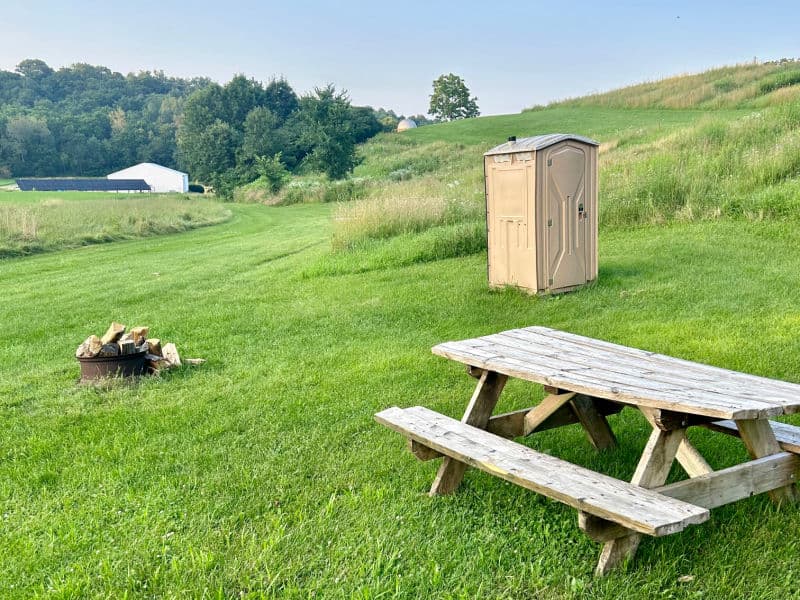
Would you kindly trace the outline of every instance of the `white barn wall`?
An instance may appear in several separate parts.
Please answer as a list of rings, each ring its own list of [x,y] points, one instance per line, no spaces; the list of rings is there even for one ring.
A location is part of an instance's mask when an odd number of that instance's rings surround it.
[[[112,173],[107,176],[108,179],[143,179],[150,186],[152,191],[157,193],[180,192],[184,193],[188,191],[188,174],[152,163],[141,163],[131,167]]]

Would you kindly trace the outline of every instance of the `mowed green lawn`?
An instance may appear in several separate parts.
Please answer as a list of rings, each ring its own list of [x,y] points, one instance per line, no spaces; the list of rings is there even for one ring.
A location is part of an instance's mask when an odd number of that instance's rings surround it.
[[[797,561],[800,531],[798,508],[776,509],[762,496],[714,511],[711,521],[668,538],[646,540],[629,570],[597,581],[591,575],[600,548],[578,530],[574,510],[479,472],[470,470],[458,495],[432,499],[425,496],[438,464],[413,460],[400,436],[374,423],[372,413],[390,405],[421,405],[458,417],[475,383],[460,366],[430,355],[433,344],[535,323],[764,375],[800,381],[800,308],[797,301],[800,234],[791,223],[711,223],[601,232],[599,282],[585,290],[559,297],[533,298],[513,291],[488,292],[483,255],[393,267],[390,259],[368,271],[337,257],[335,276],[321,275],[329,250],[329,205],[283,207],[235,206],[232,221],[191,232],[0,261],[0,399],[3,427],[0,449],[0,598],[306,598],[502,598],[787,598],[800,596]],[[90,332],[101,333],[111,320],[151,326],[153,334],[176,343],[183,355],[209,359],[203,367],[187,368],[134,386],[104,390],[78,386],[74,349]],[[632,410],[610,420],[622,443],[618,451],[597,455],[576,426],[533,436],[526,443],[580,464],[626,478],[631,476],[649,429]],[[738,441],[694,429],[689,436],[715,467],[730,465],[746,456]],[[514,381],[501,399],[501,408],[521,408],[541,398],[540,387]]]
[[[722,109],[713,111],[698,109],[619,109],[595,107],[589,109],[557,106],[539,110],[531,110],[522,113],[466,119],[440,124],[421,127],[402,134],[418,142],[446,141],[467,144],[488,144],[487,148],[504,142],[509,135],[520,137],[554,132],[579,133],[604,139],[637,130],[651,134],[664,133],[696,122],[704,117],[712,116],[729,119],[743,116],[753,111],[745,109]]]

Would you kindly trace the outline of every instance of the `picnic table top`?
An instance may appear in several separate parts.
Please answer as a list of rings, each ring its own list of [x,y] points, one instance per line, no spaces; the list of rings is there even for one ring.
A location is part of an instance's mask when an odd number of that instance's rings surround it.
[[[800,385],[706,365],[538,326],[533,326],[465,340],[446,342],[433,347],[433,353],[471,366],[554,387],[627,404],[715,418],[736,420],[766,418],[800,411]]]

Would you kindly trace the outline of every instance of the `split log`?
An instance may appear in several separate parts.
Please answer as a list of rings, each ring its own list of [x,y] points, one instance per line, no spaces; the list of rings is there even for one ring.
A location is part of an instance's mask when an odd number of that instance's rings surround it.
[[[136,345],[132,339],[121,341],[118,344],[120,351],[120,355],[127,355],[134,354],[138,351]]]
[[[147,336],[149,332],[149,327],[143,326],[139,326],[131,329],[130,333],[134,342],[135,342],[136,346],[141,346],[146,340]]]
[[[169,343],[164,345],[162,351],[163,357],[167,359],[172,367],[178,367],[182,366],[180,356],[174,343]]]
[[[115,343],[111,343],[109,344],[104,344],[98,354],[98,357],[114,357],[119,355],[120,351],[119,346]]]
[[[149,347],[148,351],[149,353],[160,357],[163,356],[162,348],[160,339],[156,338],[151,338],[146,340],[146,343]]]
[[[102,336],[101,341],[104,345],[113,343],[119,341],[126,329],[125,325],[116,322],[112,322],[108,329],[106,333]]]
[[[206,361],[206,359],[200,358],[186,358],[185,361],[188,364],[194,366],[198,366],[204,364]]]
[[[79,346],[76,352],[76,357],[81,358],[93,358],[99,353],[103,345],[99,337],[95,335],[91,335]]]
[[[152,354],[146,354],[145,358],[151,371],[156,373],[162,370],[169,369],[171,365],[168,360],[163,357]]]

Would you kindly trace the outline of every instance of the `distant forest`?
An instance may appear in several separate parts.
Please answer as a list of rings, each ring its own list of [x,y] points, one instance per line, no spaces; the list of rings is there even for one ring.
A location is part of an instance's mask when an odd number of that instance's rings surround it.
[[[23,176],[100,176],[139,162],[152,162],[189,171],[191,178],[225,190],[260,177],[259,166],[271,159],[291,171],[300,168],[319,169],[335,179],[346,175],[355,163],[355,145],[384,130],[392,130],[401,116],[386,110],[351,106],[346,94],[329,85],[299,97],[285,79],[273,79],[266,84],[238,75],[223,87],[207,78],[182,79],[148,71],[123,75],[101,66],[77,64],[55,70],[39,59],[26,59],[13,72],[0,70],[0,177]]]

